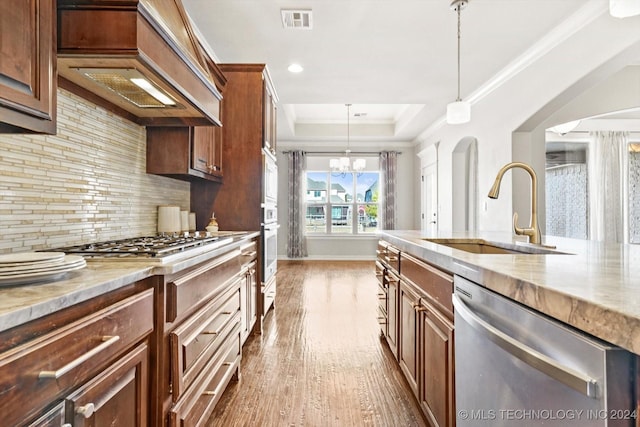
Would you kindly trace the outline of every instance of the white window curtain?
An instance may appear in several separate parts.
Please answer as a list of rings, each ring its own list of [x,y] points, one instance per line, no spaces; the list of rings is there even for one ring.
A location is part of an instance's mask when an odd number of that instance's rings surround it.
[[[397,165],[397,157],[398,153],[394,151],[382,151],[380,154],[380,167],[381,171],[380,178],[381,199],[380,229],[389,230],[395,229],[396,223],[396,187]]]
[[[591,240],[622,243],[625,241],[624,234],[625,190],[625,177],[627,172],[628,148],[628,133],[619,131],[599,131],[590,133],[588,169],[589,205],[589,236]]]
[[[305,184],[304,179],[305,173],[305,152],[298,150],[288,152],[288,228],[286,249],[288,258],[301,258],[307,256],[307,249],[305,233],[305,207],[304,203],[305,197]]]

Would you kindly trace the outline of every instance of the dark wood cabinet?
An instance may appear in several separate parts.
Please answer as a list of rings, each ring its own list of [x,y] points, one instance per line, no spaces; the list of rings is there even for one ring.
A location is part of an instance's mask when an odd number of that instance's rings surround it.
[[[420,336],[418,329],[420,324],[418,314],[418,310],[420,306],[420,296],[412,287],[401,281],[400,285],[399,324],[399,332],[400,338],[398,356],[400,366],[416,396],[418,393],[419,357],[418,353]]]
[[[52,0],[3,0],[0,4],[0,38],[2,46],[0,50],[0,133],[37,133],[56,134],[56,107],[57,77],[56,54],[56,2]]]
[[[455,422],[454,404],[455,400],[454,391],[454,326],[452,321],[441,314],[439,310],[424,301],[421,306],[425,309],[421,312],[420,319],[422,335],[420,352],[421,356],[422,376],[420,380],[421,387],[419,397],[421,406],[433,426],[440,427],[454,426]]]
[[[453,289],[453,279],[451,275],[418,258],[400,251],[387,242],[380,241],[377,249],[376,275],[382,270],[385,287],[386,309],[388,319],[384,331],[387,343],[397,356],[399,365],[420,404],[425,417],[429,424],[435,427],[455,427],[455,415],[454,318],[452,299]],[[397,322],[394,328],[389,327]]]
[[[220,127],[211,126],[209,127],[193,127],[192,157],[191,162],[192,168],[201,172],[218,177],[222,177],[222,133]]]
[[[183,180],[191,181],[200,179],[221,182],[223,176],[222,163],[222,135],[221,128],[216,126],[196,127],[147,127],[147,173],[161,175]]]
[[[271,164],[270,171],[277,173],[275,165],[276,111],[277,97],[265,64],[218,64],[226,79],[223,106],[223,121],[222,134],[224,143],[222,149],[224,169],[224,183],[220,185],[211,185],[207,182],[192,182],[191,191],[191,210],[196,213],[199,229],[203,229],[207,222],[214,212],[221,230],[240,231],[259,231],[264,223],[264,206],[266,199],[266,187],[267,165]],[[258,329],[262,331],[262,320],[275,299],[276,291],[276,277],[267,278],[263,277],[263,250],[261,246],[258,257],[258,284],[260,288],[258,304]],[[270,145],[268,150],[265,141]],[[277,188],[277,177],[275,183]]]
[[[263,147],[274,155],[276,154],[277,138],[277,107],[272,86],[266,80],[263,89],[264,90],[263,101]]]
[[[2,333],[3,350],[0,354],[0,407],[5,425],[57,426],[69,423],[75,425],[138,427],[148,425],[149,393],[147,344],[154,330],[154,293],[148,281],[143,281],[22,325]]]
[[[379,318],[382,333],[395,357],[398,358],[398,319],[400,282],[399,275],[399,251],[384,242],[379,242],[377,251],[376,272],[379,282],[379,309],[380,313]]]
[[[68,419],[74,427],[144,427],[149,425],[148,418],[149,403],[148,376],[148,352],[146,343],[130,352],[124,357],[65,399]]]
[[[202,425],[211,414],[222,393],[232,379],[239,376],[241,353],[241,320],[246,314],[241,291],[246,288],[248,266],[244,265],[246,253],[242,248],[251,247],[251,242],[242,241],[223,250],[213,258],[177,273],[157,276],[159,295],[156,311],[159,341],[157,351],[159,355],[155,373],[156,405],[158,409],[156,425],[180,427]]]
[[[265,174],[265,164],[263,147],[266,137],[275,142],[275,136],[269,134],[275,131],[275,105],[277,101],[265,64],[218,64],[226,79],[223,104],[222,151],[224,174],[224,184],[212,186],[204,181],[192,184],[191,210],[195,211],[199,221],[209,220],[214,212],[222,230],[259,230],[263,221],[262,214],[263,193]],[[267,93],[272,97],[267,102]],[[274,105],[266,109],[267,104]]]

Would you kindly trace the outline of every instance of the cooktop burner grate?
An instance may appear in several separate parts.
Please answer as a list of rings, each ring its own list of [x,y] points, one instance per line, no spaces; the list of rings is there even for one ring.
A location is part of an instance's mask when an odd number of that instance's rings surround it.
[[[143,257],[160,257],[213,243],[221,238],[221,236],[208,236],[190,235],[186,236],[178,235],[174,236],[164,235],[148,236],[101,242],[59,248],[55,249],[70,254],[104,256],[131,256],[135,255]]]

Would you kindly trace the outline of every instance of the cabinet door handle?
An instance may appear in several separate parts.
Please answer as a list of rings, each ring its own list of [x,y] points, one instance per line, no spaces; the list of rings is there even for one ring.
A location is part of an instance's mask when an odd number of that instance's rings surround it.
[[[40,378],[45,378],[58,379],[70,371],[98,354],[118,341],[121,337],[117,336],[103,336],[102,339],[103,342],[88,352],[77,358],[61,368],[55,371],[41,371],[38,376]]]
[[[88,419],[94,414],[95,410],[95,405],[92,403],[88,403],[87,405],[81,406],[76,409],[76,413],[81,415],[86,419]]]
[[[413,303],[413,308],[416,312],[420,312],[427,311],[427,308],[423,306],[418,302],[419,303]]]

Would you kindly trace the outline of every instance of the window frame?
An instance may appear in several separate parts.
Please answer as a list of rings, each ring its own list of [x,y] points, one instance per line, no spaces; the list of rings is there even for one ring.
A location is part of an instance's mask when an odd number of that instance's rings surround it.
[[[357,198],[357,187],[359,175],[368,174],[375,174],[379,184],[380,176],[380,171],[376,170],[369,170],[361,172],[350,171],[344,172],[333,172],[329,170],[311,169],[305,170],[305,186],[308,181],[310,174],[325,174],[326,178],[326,196],[324,201],[310,202],[306,198],[309,192],[313,192],[315,198],[320,190],[311,190],[305,189],[304,211],[306,220],[309,207],[322,208],[324,215],[324,231],[311,232],[306,228],[310,225],[305,224],[305,235],[308,237],[330,237],[334,238],[339,237],[374,237],[379,229],[379,214],[381,207],[379,193],[375,201],[366,202]],[[331,202],[331,190],[332,186],[335,182],[334,178],[346,174],[352,174],[352,182],[351,187],[348,192],[351,196],[351,201]],[[360,231],[360,221],[359,206],[375,206],[377,214],[376,217],[376,226],[370,231]],[[350,230],[346,232],[334,231],[334,209],[342,206],[348,206],[349,216],[347,223],[350,221]],[[366,214],[363,218],[367,218]]]

